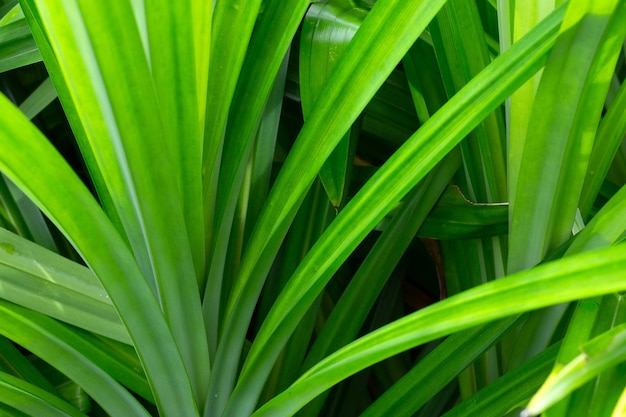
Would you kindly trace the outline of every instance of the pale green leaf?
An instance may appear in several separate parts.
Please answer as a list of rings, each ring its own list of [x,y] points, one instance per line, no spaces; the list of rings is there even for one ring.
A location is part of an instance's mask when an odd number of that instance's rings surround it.
[[[538,415],[557,401],[601,372],[626,360],[626,325],[620,325],[585,344],[582,349],[583,353],[577,356],[564,366],[558,366],[548,378],[541,388],[532,399],[522,415],[527,416]]]
[[[85,267],[81,266],[0,228],[0,298],[25,306],[47,315],[93,332],[128,344],[133,344],[108,295],[93,273]]]

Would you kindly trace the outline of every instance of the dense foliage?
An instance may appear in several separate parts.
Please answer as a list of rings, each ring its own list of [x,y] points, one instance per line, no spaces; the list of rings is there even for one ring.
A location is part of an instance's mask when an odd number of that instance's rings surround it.
[[[626,231],[626,2],[618,0],[214,0],[0,0],[0,217],[0,415],[13,416],[369,416],[626,416],[626,251],[623,242]]]

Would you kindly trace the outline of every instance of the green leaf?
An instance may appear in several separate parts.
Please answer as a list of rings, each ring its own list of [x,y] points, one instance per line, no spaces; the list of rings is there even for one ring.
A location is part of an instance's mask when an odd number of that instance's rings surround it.
[[[159,102],[160,118],[166,138],[162,143],[169,151],[167,161],[171,168],[168,173],[175,178],[182,197],[183,213],[189,243],[198,280],[205,273],[204,220],[202,193],[202,135],[204,111],[206,96],[206,75],[210,45],[211,15],[212,3],[200,0],[180,1],[149,0],[145,2],[146,23],[149,41],[149,50],[150,66]]]
[[[95,362],[102,358],[87,344],[65,327],[51,319],[39,314],[4,301],[0,301],[0,315],[4,323],[0,331],[5,336],[24,347],[36,355],[54,366],[85,389],[85,391],[111,415],[138,416],[150,416],[135,398]],[[55,402],[46,400],[53,404]]]
[[[564,366],[556,368],[527,406],[523,414],[525,416],[537,415],[541,413],[554,403],[568,394],[603,371],[625,361],[626,361],[626,324],[616,327],[595,338],[583,346],[583,352]]]
[[[532,110],[537,88],[543,72],[541,69],[535,76],[530,78],[526,83],[513,93],[507,103],[507,115],[508,127],[507,131],[508,145],[508,200],[511,205],[515,203],[516,189],[520,174],[520,166]],[[516,42],[543,19],[551,13],[559,2],[542,0],[530,0],[523,2],[500,0],[498,10],[503,12],[499,15],[501,26],[501,50],[507,50],[512,42]]]
[[[114,196],[119,207],[123,207],[119,214],[122,221],[126,222],[129,239],[148,279],[154,276],[154,288],[185,365],[197,398],[204,399],[210,368],[193,259],[185,223],[182,195],[170,158],[167,133],[160,118],[154,116],[162,111],[139,28],[130,2],[117,2],[113,5],[79,0],[73,4],[59,4],[58,0],[35,1],[49,40],[54,47],[56,43],[66,46],[76,42],[79,54],[76,62],[64,61],[70,57],[60,56],[68,85],[79,90],[74,98],[95,108],[85,109],[83,123],[106,124],[98,126],[106,132],[91,145],[95,152],[111,152],[98,161],[101,171],[110,174],[108,188],[118,191]],[[86,74],[72,78],[82,65]]]
[[[316,181],[309,191],[301,209],[294,220],[282,250],[282,262],[272,281],[268,281],[262,300],[264,309],[258,308],[259,319],[264,318],[260,314],[266,314],[287,281],[302,259],[314,244],[334,217],[334,211],[327,197],[321,181]],[[315,329],[314,323],[317,319],[321,298],[317,298],[283,350],[280,362],[274,367],[271,379],[276,383],[265,386],[265,393],[275,395],[276,391],[284,389],[300,375],[302,364]]]
[[[319,333],[307,356],[302,371],[306,370],[327,355],[353,340],[359,331],[387,280],[430,210],[460,164],[460,154],[455,152],[439,164],[419,185],[407,195],[404,202],[355,274]]]
[[[293,413],[313,398],[339,381],[371,365],[400,352],[445,335],[482,323],[500,318],[583,297],[599,295],[626,289],[623,271],[626,266],[626,255],[623,244],[566,258],[500,279],[469,290],[413,313],[363,337],[331,355],[313,367],[290,387],[254,413],[255,417],[277,413]]]
[[[614,243],[620,240],[626,230],[626,186],[623,186],[603,207],[592,219],[581,232],[576,235],[574,240],[566,253],[569,254],[606,246]]]
[[[528,36],[524,42],[520,42],[504,56],[496,60],[432,117],[386,163],[359,192],[333,222],[296,271],[265,321],[251,348],[240,378],[244,382],[240,389],[244,393],[245,382],[254,380],[251,375],[264,374],[273,366],[274,354],[288,337],[291,330],[342,262],[363,238],[399,200],[477,124],[488,114],[513,90],[540,66],[556,37],[556,31],[562,15],[560,9]],[[361,27],[362,31],[376,9],[374,7]],[[460,110],[471,107],[473,111],[470,115]],[[245,297],[249,296],[251,288],[247,285]],[[294,177],[289,177],[289,181],[295,181]]]
[[[2,404],[0,404],[0,416],[5,417],[31,417],[27,414],[23,413],[20,411],[12,407]]]
[[[337,0],[323,3],[313,3],[309,9],[302,25],[300,46],[299,69],[300,92],[304,117],[306,120],[337,63],[355,34],[366,15],[368,11],[354,6],[352,2],[345,0]],[[338,208],[342,205],[351,167],[355,149],[355,140],[358,135],[358,125],[347,132],[321,168],[319,175],[330,200],[334,207]]]
[[[219,386],[212,389],[208,397],[217,394],[222,402],[231,390],[241,349],[250,318],[272,261],[304,196],[325,160],[377,90],[419,35],[444,1],[426,2],[419,0],[398,3],[393,1],[380,0],[368,15],[335,70],[300,133],[273,187],[265,207],[252,234],[227,306],[223,331],[224,336],[218,348],[216,361],[223,370],[219,377]],[[253,408],[254,396],[248,398],[245,408]],[[406,32],[388,31],[389,27],[407,28]],[[213,412],[219,413],[221,409],[217,407]]]
[[[27,23],[25,19],[20,19],[7,24],[0,25],[0,73],[41,61],[41,55],[34,41]]]
[[[32,235],[25,218],[16,201],[9,185],[11,183],[3,173],[0,177],[0,206],[3,210],[3,217],[5,217],[7,223],[4,227],[13,231],[25,237],[32,239]]]
[[[134,348],[111,339],[96,335],[90,332],[76,328],[70,329],[86,343],[90,345],[89,350],[95,363],[103,369],[111,376],[126,387],[152,404],[156,402],[141,365],[140,361]]]
[[[161,111],[168,111],[159,106],[159,97],[155,93],[149,66],[130,5],[124,2],[116,2],[114,6],[98,2],[79,1],[80,10],[93,50],[114,118],[112,128],[118,129],[123,156],[118,154],[128,166],[130,176],[125,185],[133,193],[135,209],[140,220],[156,281],[162,308],[183,359],[197,399],[202,403],[208,383],[210,366],[207,353],[205,331],[195,271],[183,211],[183,201],[175,172],[177,164],[170,165],[167,141],[169,131],[164,128],[160,119],[153,116]],[[120,71],[124,71],[125,77],[119,77]],[[135,92],[132,96],[126,93],[131,90]],[[193,96],[192,104],[198,102]],[[195,74],[195,66],[190,71]]]
[[[39,209],[7,178],[3,174],[0,177],[0,198],[8,213],[15,232],[24,237],[56,253],[58,249],[49,229],[48,225]]]
[[[589,162],[589,166],[581,194],[580,201],[580,205],[581,213],[585,216],[589,215],[604,180],[609,170],[612,161],[615,157],[623,140],[626,135],[626,118],[622,117],[626,109],[626,82],[623,82],[600,123]]]
[[[412,416],[431,398],[448,384],[456,376],[481,354],[498,341],[503,334],[516,324],[516,319],[505,319],[498,322],[491,323],[452,335],[435,348],[431,353],[421,360],[395,384],[381,395],[361,416],[365,417],[386,416]]]
[[[403,64],[410,90],[420,123],[423,123],[443,105],[447,99],[446,94],[434,51],[431,45],[427,44],[421,37],[411,48],[403,59]]]
[[[626,384],[626,365],[623,361],[621,364],[610,368],[601,373],[595,380],[584,385],[579,396],[577,391],[572,397],[572,407],[578,407],[581,405],[590,410],[590,414],[595,415],[610,415],[619,399]],[[611,323],[624,323],[624,297],[613,297],[612,301],[617,300],[618,302],[615,312],[615,320]],[[584,402],[577,401],[579,397],[583,397]],[[586,395],[586,387],[592,395]],[[604,299],[610,298],[612,296],[607,294]]]
[[[442,78],[449,97],[455,94],[490,63],[488,40],[479,11],[479,5],[474,2],[452,0],[445,5],[429,27]],[[457,177],[461,189],[474,201],[491,203],[505,201],[507,194],[506,141],[503,116],[500,108],[496,108],[494,112],[488,115],[459,145],[462,156],[463,166]],[[456,276],[462,278],[469,278],[460,284],[466,288],[472,283],[489,281],[503,276],[505,268],[503,261],[506,257],[503,245],[505,239],[497,238],[493,239],[482,237],[476,240],[457,245],[456,252],[462,252],[467,261]],[[484,355],[459,376],[460,397],[465,399],[487,383],[490,372],[488,362],[494,362],[495,357],[492,350]]]
[[[132,343],[128,334],[106,292],[89,269],[68,260],[0,228],[0,297],[93,332],[128,344]]]
[[[132,339],[155,395],[158,405],[166,416],[169,411],[174,415],[181,413],[192,416],[197,413],[187,374],[177,347],[155,297],[127,245],[89,192],[69,166],[52,146],[4,96],[0,96],[0,143],[4,152],[0,153],[0,169],[31,198],[72,243],[101,282],[123,321]]]
[[[21,103],[19,107],[30,120],[37,115],[55,99],[58,97],[50,78],[46,78],[36,89],[36,90]]]
[[[513,199],[508,268],[509,272],[515,272],[535,265],[570,237],[582,186],[598,123],[612,74],[626,31],[623,24],[625,9],[620,1],[580,1],[571,2],[562,26],[559,40],[546,65],[536,97],[519,171],[530,173],[519,178]]]
[[[554,368],[558,369],[571,360],[579,353],[579,347],[590,339],[595,322],[599,316],[601,298],[597,298],[579,301],[569,323],[566,333],[560,348],[556,363]],[[546,417],[567,416],[571,411],[567,409],[572,406],[566,401],[562,401],[546,412]],[[607,295],[605,298],[611,296]]]
[[[234,0],[215,2],[215,9],[213,15],[210,51],[211,49],[206,102],[206,113],[204,131],[203,158],[203,169],[202,167],[205,214],[205,239],[210,243],[214,237],[214,222],[216,214],[215,209],[218,193],[217,189],[224,143],[224,137],[231,105],[246,53],[262,1],[258,0]]]
[[[254,147],[250,157],[250,187],[246,217],[245,236],[244,240],[247,241],[269,192],[276,144],[280,123],[281,113],[290,53],[288,52],[284,59],[269,96],[267,104],[262,116]]]
[[[4,337],[0,337],[0,370],[8,373],[34,385],[54,395],[59,395],[54,386],[14,345],[13,343]]]
[[[0,16],[2,16],[0,19],[0,26],[20,19],[24,17],[23,13],[19,5],[17,0],[8,0],[3,2],[2,6],[0,6]]]
[[[458,239],[477,238],[489,236],[497,236],[506,234],[508,229],[508,203],[478,203],[471,201],[465,197],[458,187],[452,186],[446,189],[420,229],[417,233],[419,237],[438,239]],[[376,228],[381,228],[383,223]]]
[[[452,96],[484,68],[490,63],[483,27],[476,4],[472,2],[451,0],[441,10],[430,26],[435,51],[448,96]],[[481,202],[498,202],[506,200],[506,179],[505,144],[503,121],[497,110],[485,118],[461,144],[466,184],[468,195],[471,199]]]
[[[107,188],[107,184],[120,183],[123,176],[113,155],[112,144],[105,123],[96,121],[103,116],[101,106],[106,102],[97,100],[91,84],[84,81],[87,71],[84,58],[92,55],[84,51],[80,53],[79,45],[73,37],[48,36],[48,31],[55,28],[49,20],[45,27],[37,9],[31,3],[23,2],[23,9],[34,37],[45,60],[47,69],[59,96],[98,195],[106,213],[125,238],[134,238],[133,243],[136,257],[146,276],[152,276],[146,252],[142,254],[141,250],[145,251],[145,246],[140,238],[138,219],[131,220],[133,206],[123,187],[113,187]],[[63,56],[59,58],[55,57],[53,45],[60,47],[65,51]],[[128,213],[124,218],[127,223],[122,224],[118,211]],[[62,19],[57,24],[65,28],[69,23]],[[65,77],[71,78],[75,82],[66,84]],[[77,94],[85,98],[81,102],[77,102]],[[126,200],[115,205],[116,198]],[[87,38],[82,31],[80,38]],[[93,141],[98,141],[92,147]],[[103,172],[103,166],[108,167]]]
[[[578,355],[583,347],[590,339],[611,329],[618,323],[624,323],[624,298],[616,294],[609,294],[603,297],[580,301],[571,320],[555,365],[552,372],[558,372]],[[619,386],[620,393],[623,385],[619,377],[622,373],[619,367],[607,370],[596,379],[595,383],[584,385],[572,395],[565,397],[550,407],[545,413],[546,417],[568,416],[574,414],[581,409],[589,410],[589,415],[609,415],[610,411],[606,409],[616,401],[618,393],[613,387]]]
[[[626,413],[626,389],[624,389],[615,407],[613,412],[612,417],[618,417]]]
[[[486,417],[501,417],[517,407],[521,403],[525,403],[537,390],[549,374],[555,360],[560,345],[558,343],[548,348],[524,364],[507,373],[490,385],[484,388],[473,396],[462,402],[446,413],[443,417],[455,417],[479,415]]]
[[[266,1],[264,12],[260,14],[235,91],[225,134],[222,160],[226,162],[220,164],[218,199],[215,204],[215,230],[212,238],[212,252],[208,261],[209,269],[205,287],[203,305],[211,355],[213,358],[218,342],[218,334],[223,328],[221,317],[225,316],[225,304],[222,300],[222,283],[229,237],[245,171],[254,143],[256,132],[278,72],[284,60],[293,37],[309,4],[309,0],[299,0],[286,3],[281,0]],[[215,381],[225,381],[224,376],[217,376]]]
[[[69,416],[76,417],[86,417],[86,415],[59,398],[40,388],[3,372],[0,372],[0,398],[2,398],[4,403],[30,415],[37,416],[37,415],[55,417],[53,416],[65,417]]]

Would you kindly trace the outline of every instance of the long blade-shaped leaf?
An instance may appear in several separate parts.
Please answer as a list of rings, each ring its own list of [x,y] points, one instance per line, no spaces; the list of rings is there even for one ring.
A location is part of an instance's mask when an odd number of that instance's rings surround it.
[[[156,91],[159,98],[160,118],[163,123],[166,140],[162,140],[170,153],[168,161],[172,168],[168,171],[175,177],[181,192],[186,229],[197,277],[203,275],[205,266],[204,233],[203,227],[204,219],[202,192],[202,139],[204,104],[206,97],[203,87],[206,82],[206,73],[199,72],[208,64],[209,39],[211,16],[211,2],[196,0],[182,1],[150,0],[145,3],[147,25],[150,47],[150,63]]]
[[[391,415],[399,417],[404,416],[411,416],[430,399],[482,353],[498,341],[502,334],[515,325],[516,320],[507,319],[471,329],[452,335],[435,348],[431,353],[421,360],[395,384],[381,395],[361,416],[366,417],[382,417]]]
[[[316,365],[285,391],[253,414],[257,417],[279,413],[293,413],[317,395],[349,375],[392,355],[450,333],[499,318],[579,298],[626,290],[626,255],[623,244],[566,258],[485,284],[418,311],[361,338],[335,353]]]
[[[508,195],[510,204],[513,204],[520,170],[520,165],[525,141],[535,95],[542,71],[541,70],[511,95],[507,108],[508,112],[508,128],[507,132],[508,142]],[[555,8],[555,0],[530,0],[523,2],[508,0],[501,0],[497,11],[503,13],[500,17],[501,25],[502,31],[509,29],[505,38],[515,43]],[[511,45],[505,44],[503,50]],[[507,7],[499,7],[505,4]],[[506,12],[511,13],[510,17]]]
[[[601,247],[612,244],[622,238],[626,232],[626,186],[623,186],[605,205],[594,217],[591,221],[575,238],[572,244],[567,250],[567,254],[570,254]]]
[[[108,159],[115,166],[120,166],[124,176],[121,182],[110,184],[110,188],[120,187],[123,194],[130,195],[130,205],[135,213],[129,213],[130,223],[137,219],[140,232],[133,237],[144,242],[156,283],[156,289],[164,312],[185,363],[197,396],[203,399],[208,381],[208,359],[205,333],[189,240],[187,235],[180,187],[175,170],[178,165],[170,166],[169,148],[161,119],[156,117],[161,111],[140,31],[130,2],[123,1],[107,4],[78,0],[75,4],[43,0],[35,2],[41,15],[44,26],[49,25],[49,37],[53,45],[67,38],[75,37],[85,55],[80,58],[85,63],[89,79],[80,78],[84,90],[94,89],[99,100],[109,111],[104,120],[96,114],[91,122],[105,122],[108,135],[103,140],[110,140],[103,147],[115,150],[114,158]],[[65,81],[72,86],[79,83],[69,78]],[[77,100],[93,97],[78,95]],[[140,248],[138,258],[146,255]],[[195,75],[196,69],[192,63],[191,73]],[[73,68],[71,63],[64,62],[67,68]],[[124,71],[124,77],[119,77],[120,71]],[[190,102],[197,104],[195,96]]]
[[[3,151],[0,155],[0,169],[33,200],[69,239],[99,279],[119,313],[133,341],[155,394],[158,405],[165,415],[195,415],[197,411],[186,370],[174,339],[151,289],[133,257],[126,243],[118,233],[87,189],[59,154],[21,113],[4,96],[0,96],[0,141]]]
[[[550,252],[562,244],[570,235],[597,127],[612,74],[626,31],[624,20],[624,3],[617,1],[580,1],[572,2],[565,17],[560,38],[547,64],[537,93],[519,170],[530,174],[519,177],[512,207],[508,271],[513,272],[536,265]]]
[[[65,417],[69,416],[74,417],[86,417],[86,415],[63,400],[36,386],[0,371],[0,397],[3,403],[16,408],[29,415],[35,415],[55,417]]]
[[[58,396],[58,393],[54,386],[24,354],[10,341],[4,337],[0,337],[0,369],[31,383],[53,394]]]
[[[608,109],[600,124],[590,159],[588,173],[581,191],[580,204],[580,209],[583,217],[589,215],[604,180],[613,160],[618,152],[620,146],[626,136],[626,119],[623,115],[626,111],[626,82],[623,82]]]
[[[144,49],[130,4],[126,2],[107,4],[101,2],[79,1],[79,5],[111,106],[130,174],[125,185],[133,190],[135,207],[138,213],[155,276],[163,310],[187,368],[197,398],[203,401],[208,381],[209,360],[207,352],[205,332],[197,283],[184,215],[182,193],[176,180],[179,176],[175,172],[176,163],[170,167],[169,147],[163,142],[169,138],[162,125],[161,119],[154,116],[160,112],[158,97],[155,93]],[[188,71],[195,76],[196,69],[193,65]],[[192,96],[191,104],[197,104],[196,96]],[[194,210],[200,209],[198,200],[194,200],[197,206]],[[124,71],[124,77],[119,77],[119,71]],[[198,175],[199,167],[194,171],[192,175]],[[136,91],[131,96],[127,91]]]
[[[473,396],[462,402],[444,415],[446,417],[478,416],[491,417],[500,417],[504,415],[521,402],[531,397],[537,390],[548,375],[558,352],[559,344],[557,343],[522,365],[507,373],[490,385],[486,387]]]
[[[489,63],[489,59],[484,32],[477,7],[474,3],[455,0],[451,0],[442,9],[430,26],[436,54],[448,95],[452,96],[457,92]],[[468,195],[470,199],[481,202],[491,202],[506,201],[506,179],[505,146],[501,119],[497,111],[488,116],[465,140],[461,145]]]
[[[16,21],[0,26],[0,73],[41,61],[41,55],[34,41],[25,19],[21,19]]]
[[[328,354],[345,345],[357,335],[380,292],[428,213],[460,164],[460,154],[456,152],[446,159],[408,194],[399,211],[395,214],[390,223],[357,271],[319,333],[307,356],[302,370],[307,369]]]
[[[220,175],[221,159],[225,131],[231,105],[250,39],[261,4],[261,0],[234,0],[216,2],[213,18],[211,40],[211,53],[207,91],[203,154],[203,191],[206,218],[205,222],[207,242],[212,242],[214,231],[214,222],[217,193],[218,179]]]
[[[218,343],[218,333],[223,325],[219,320],[225,308],[221,299],[224,268],[229,237],[246,167],[254,142],[255,134],[275,79],[292,39],[305,12],[310,0],[291,1],[286,4],[281,0],[272,0],[266,2],[264,11],[259,18],[234,95],[225,136],[222,160],[226,162],[221,164],[218,193],[220,197],[215,204],[215,227],[208,275],[205,290],[203,308],[208,329],[209,347],[213,357]]]
[[[224,397],[231,391],[241,350],[250,318],[272,261],[304,196],[325,160],[368,102],[446,0],[396,2],[392,0],[380,0],[370,12],[339,63],[310,116],[301,131],[277,179],[263,211],[252,234],[227,306],[223,338],[218,349],[216,360],[222,370],[217,384],[210,390],[209,397],[216,395],[221,403],[213,412],[219,413],[223,407]]]
[[[128,175],[128,169],[123,159],[118,159],[116,155],[120,153],[119,133],[115,127],[106,121],[114,119],[109,101],[102,93],[105,89],[95,59],[82,18],[77,12],[78,7],[76,2],[52,3],[53,12],[46,8],[44,2],[26,1],[21,2],[23,9],[63,106],[99,197],[106,212],[117,228],[130,243],[140,267],[156,293],[156,284],[145,241],[144,241],[139,218],[136,212],[131,190],[124,185]],[[64,54],[55,54],[56,50],[62,50]]]
[[[579,387],[603,371],[622,362],[626,361],[626,325],[621,325],[595,338],[583,346],[583,353],[577,356],[566,365],[557,367],[548,378],[545,383],[529,403],[522,415],[527,416],[539,415],[549,407],[575,389]]]
[[[429,119],[415,135],[383,165],[339,215],[302,263],[275,304],[254,342],[242,371],[242,381],[257,373],[264,374],[271,368],[274,359],[271,353],[277,351],[304,312],[342,262],[368,232],[416,182],[422,178],[477,124],[499,104],[513,90],[540,67],[555,39],[563,9],[558,10],[534,30],[525,40],[520,42],[499,59],[495,61],[446,104],[443,108]],[[470,115],[459,111],[471,107],[475,111]]]
[[[0,297],[93,332],[128,344],[132,343],[109,297],[104,289],[90,270],[38,246],[7,231],[0,229]]]
[[[51,364],[79,384],[111,415],[137,416],[148,417],[149,415],[138,400],[134,397],[97,364],[89,355],[88,347],[74,334],[60,324],[49,318],[21,307],[2,301],[0,305],[0,316],[4,322],[0,331],[3,335],[19,344]]]
[[[326,82],[346,48],[356,32],[367,13],[366,10],[356,7],[352,2],[344,0],[337,0],[311,5],[302,24],[299,66],[299,77],[300,93],[304,118],[306,120]],[[319,175],[330,200],[334,207],[340,207],[345,198],[344,194],[349,183],[349,173],[354,155],[355,137],[358,133],[358,127],[347,132],[321,168]]]
[[[58,97],[57,93],[50,78],[46,78],[37,88],[33,93],[22,102],[19,107],[30,120],[38,114],[54,100]]]

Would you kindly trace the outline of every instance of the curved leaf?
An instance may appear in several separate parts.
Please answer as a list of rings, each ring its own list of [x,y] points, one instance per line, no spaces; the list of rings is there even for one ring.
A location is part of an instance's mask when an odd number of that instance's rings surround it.
[[[135,397],[117,382],[95,362],[98,358],[98,352],[89,352],[89,346],[78,337],[60,324],[51,319],[39,314],[4,301],[0,301],[0,315],[4,323],[0,330],[3,335],[19,344],[58,369],[78,384],[111,415],[150,417],[147,412]],[[88,355],[94,355],[92,360]]]
[[[534,394],[549,374],[558,352],[559,346],[558,342],[527,362],[504,375],[490,385],[484,388],[474,395],[456,406],[442,417],[464,417],[478,415],[485,417],[501,417],[524,402]]]
[[[69,417],[86,417],[86,415],[59,398],[43,390],[38,387],[0,371],[0,398],[2,398],[2,402],[32,416]]]
[[[213,358],[218,342],[218,333],[223,325],[219,318],[223,316],[225,307],[222,298],[222,283],[229,237],[245,171],[254,144],[255,132],[259,124],[277,74],[287,52],[291,41],[305,12],[310,0],[291,1],[286,4],[281,0],[266,1],[264,12],[259,17],[234,95],[225,134],[222,160],[228,162],[221,164],[218,191],[221,198],[217,199],[215,207],[215,226],[211,256],[207,262],[209,269],[206,279],[203,306],[209,341],[209,348]]]
[[[457,331],[496,319],[580,298],[626,290],[626,253],[623,244],[562,259],[488,283],[464,292],[418,311],[361,338],[323,360],[308,371],[289,388],[252,414],[257,417],[279,413],[290,414],[296,411],[313,398],[343,379],[371,365],[405,350]]]
[[[217,395],[221,402],[231,391],[249,322],[269,268],[306,192],[328,156],[371,98],[446,0],[429,1],[417,0],[398,2],[391,0],[380,0],[370,12],[351,43],[326,86],[308,120],[303,127],[274,185],[249,241],[225,311],[224,335],[218,348],[216,361],[221,369],[217,384],[208,396]],[[399,32],[388,30],[389,27],[406,29]],[[246,408],[254,407],[247,403]]]
[[[539,415],[549,407],[583,384],[609,368],[626,361],[626,323],[608,331],[588,342],[582,347],[583,353],[577,356],[566,365],[557,367],[532,399],[522,414],[524,416],[530,416]]]
[[[186,370],[175,342],[152,291],[128,247],[88,190],[58,153],[23,115],[4,96],[0,96],[0,141],[3,151],[0,155],[0,169],[33,200],[67,237],[99,279],[117,310],[129,333],[143,365],[159,406],[165,415],[169,413],[193,416],[197,411]],[[32,166],[40,167],[33,171]]]
[[[317,296],[336,270],[358,243],[416,182],[420,180],[477,124],[499,104],[513,90],[540,67],[554,41],[563,11],[562,7],[547,19],[525,38],[489,66],[425,123],[376,173],[337,217],[300,265],[283,291],[264,323],[251,348],[242,370],[240,395],[251,395],[248,390],[253,389],[251,382],[270,371],[278,351],[308,307]],[[470,113],[460,111],[470,107],[474,110]]]
[[[387,390],[363,413],[360,417],[412,416],[431,398],[448,384],[464,369],[468,366],[481,354],[496,343],[504,333],[515,325],[517,320],[505,319],[498,322],[491,323],[452,335],[435,348],[431,353],[421,360],[397,382]]]
[[[7,231],[0,229],[0,298],[16,303],[93,332],[128,344],[132,344],[129,336],[105,290],[91,271],[84,267],[46,250]]]

